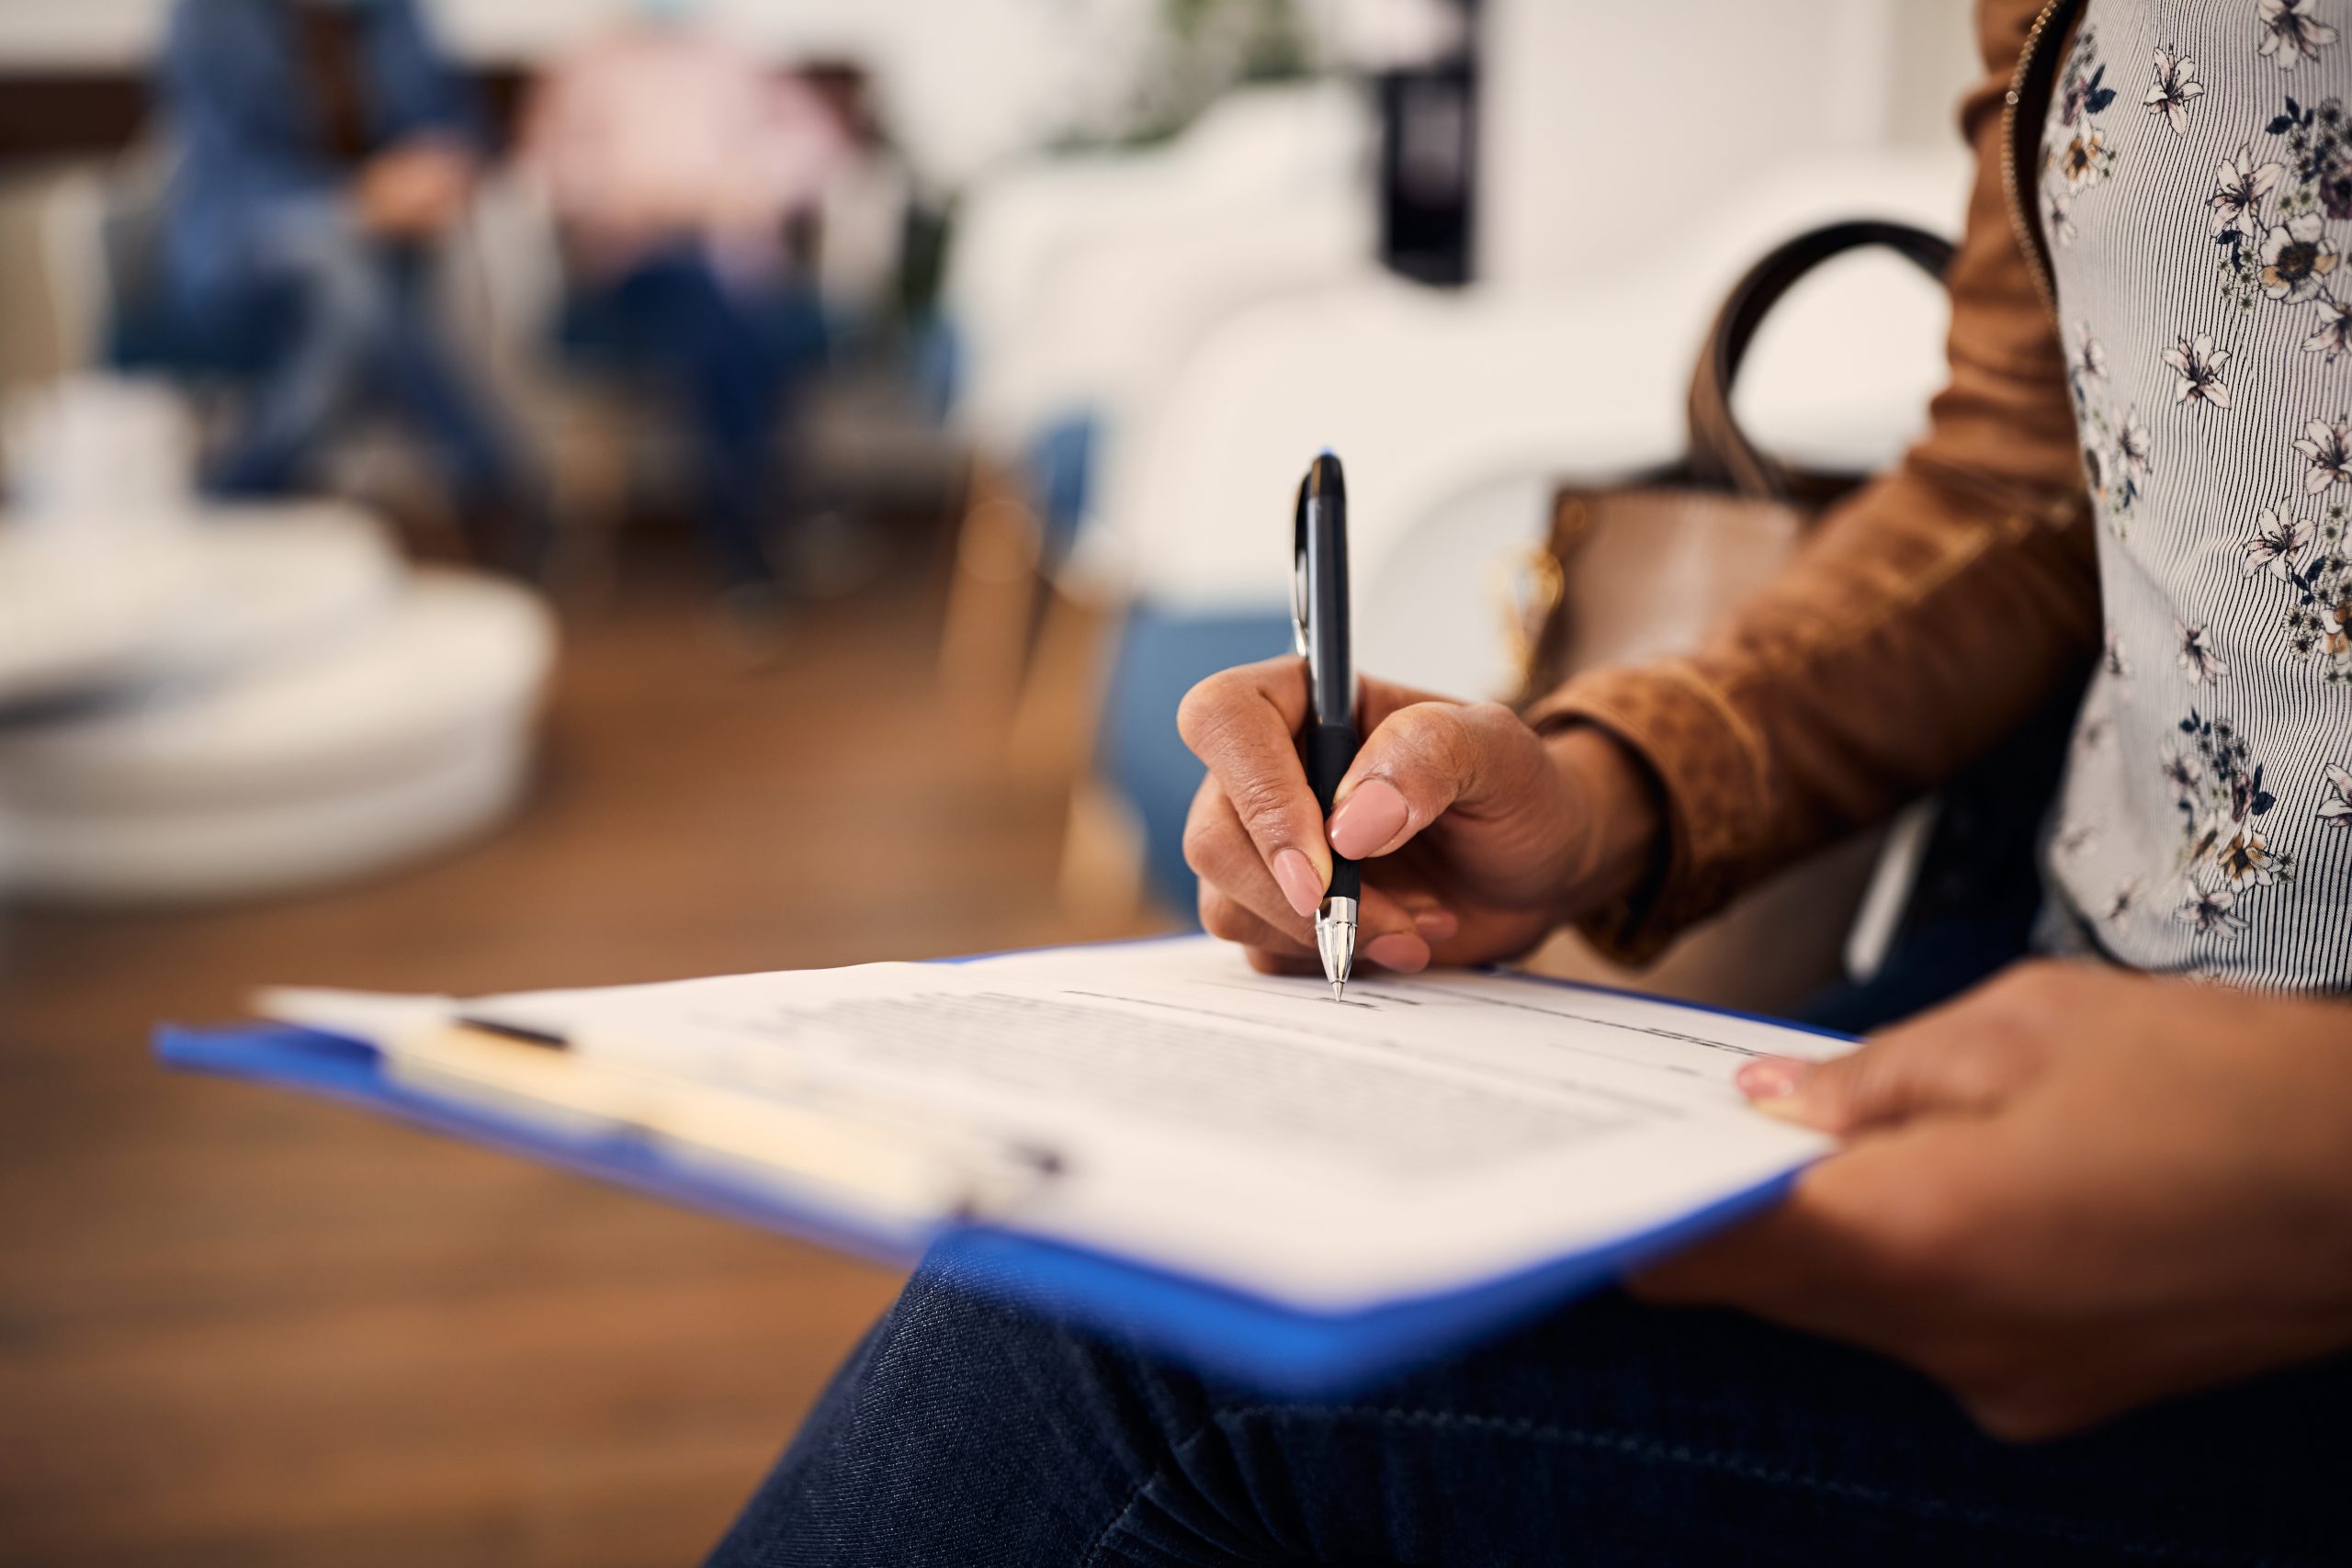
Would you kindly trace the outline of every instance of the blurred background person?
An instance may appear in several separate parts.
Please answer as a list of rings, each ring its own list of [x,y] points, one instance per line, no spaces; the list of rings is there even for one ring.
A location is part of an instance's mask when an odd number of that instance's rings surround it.
[[[809,227],[828,184],[849,166],[854,145],[834,110],[812,86],[770,67],[697,18],[692,0],[645,0],[632,20],[557,61],[543,79],[525,119],[521,158],[543,188],[560,231],[568,292],[558,331],[567,354],[647,378],[676,400],[689,417],[700,483],[698,519],[730,613],[753,621],[775,611],[779,578],[772,538],[780,494],[779,436],[795,392],[824,358],[824,317],[807,275]]]
[[[424,435],[452,502],[483,558],[528,570],[545,540],[532,482],[498,412],[451,353],[432,305],[432,250],[464,218],[479,166],[478,134],[469,94],[433,40],[416,0],[180,0],[172,15],[160,63],[160,103],[175,162],[163,224],[160,313],[172,330],[254,366],[242,423],[209,466],[208,488],[230,497],[278,495],[300,487],[327,442],[362,404],[388,404]]]

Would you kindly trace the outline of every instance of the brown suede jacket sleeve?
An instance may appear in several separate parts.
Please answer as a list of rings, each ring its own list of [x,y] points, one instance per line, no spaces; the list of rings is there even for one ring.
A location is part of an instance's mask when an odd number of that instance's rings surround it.
[[[1826,517],[1791,566],[1689,657],[1580,675],[1531,711],[1540,728],[1590,722],[1613,734],[1643,758],[1659,784],[1669,838],[1659,874],[1634,901],[1588,920],[1585,933],[1613,956],[1637,962],[1765,874],[1891,811],[1996,741],[2094,655],[2100,624],[2093,545],[2062,346],[2053,318],[2012,225],[2003,172],[2003,99],[2038,6],[2033,0],[1983,0],[1978,27],[1988,76],[1963,102],[1961,123],[1978,157],[1964,236],[1950,270],[1949,382],[1931,405],[1930,429],[1899,466]]]

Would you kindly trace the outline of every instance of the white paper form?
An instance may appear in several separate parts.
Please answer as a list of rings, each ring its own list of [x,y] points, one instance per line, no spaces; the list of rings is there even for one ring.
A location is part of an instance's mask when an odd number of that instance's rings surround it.
[[[1763,1052],[1818,1057],[1845,1049],[1842,1042],[1783,1026],[1512,976],[1364,976],[1338,1002],[1319,980],[1257,976],[1228,946],[1201,938],[1057,950],[946,964],[882,964],[501,998],[465,1005],[466,1014],[567,1034],[585,1060],[814,1104],[886,1105],[1057,1155],[1061,1170],[990,1222],[1326,1311],[1453,1290],[1522,1267],[1637,1237],[1784,1174],[1826,1151],[1826,1140],[1754,1113],[1730,1083],[1740,1062]]]

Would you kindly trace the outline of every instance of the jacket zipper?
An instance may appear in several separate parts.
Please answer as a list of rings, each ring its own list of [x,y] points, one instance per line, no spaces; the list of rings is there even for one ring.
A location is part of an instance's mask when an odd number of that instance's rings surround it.
[[[2029,78],[2039,59],[2041,50],[2061,15],[2074,10],[2074,0],[2047,0],[2028,30],[2004,102],[2002,173],[2012,228],[2037,288],[2054,318],[2057,309],[2054,283],[2037,212],[2029,209],[2021,184],[2020,132],[2039,133],[2039,128],[2023,125],[2021,116]]]

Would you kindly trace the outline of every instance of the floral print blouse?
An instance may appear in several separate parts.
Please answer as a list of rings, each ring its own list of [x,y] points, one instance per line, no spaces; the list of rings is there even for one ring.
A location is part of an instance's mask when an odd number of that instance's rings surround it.
[[[2133,966],[2267,986],[2340,988],[2352,980],[2352,0],[2090,0],[2065,58],[2046,120],[2039,186],[2087,481],[2096,507],[2108,649],[2081,712],[2049,852],[2052,886],[2101,949]]]

